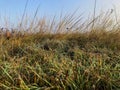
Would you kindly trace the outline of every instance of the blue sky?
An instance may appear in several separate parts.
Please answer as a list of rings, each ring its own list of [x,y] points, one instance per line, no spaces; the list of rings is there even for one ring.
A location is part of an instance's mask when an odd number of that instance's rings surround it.
[[[60,12],[67,13],[71,13],[75,11],[75,10],[79,8],[78,13],[76,14],[84,13],[85,16],[89,15],[91,13],[92,15],[94,6],[94,0],[29,0],[27,8],[27,14],[31,15],[31,17],[40,3],[39,15],[55,16],[53,15],[58,14],[62,13]],[[0,15],[3,20],[4,17],[8,17],[11,18],[14,22],[15,18],[22,16],[24,10],[25,4],[27,0],[0,0]],[[102,9],[102,11],[106,11],[110,9],[114,9],[113,8],[114,5],[117,9],[118,12],[120,7],[120,0],[97,0],[97,8],[96,12],[100,12]]]
[[[78,8],[80,8],[79,11],[85,11],[85,8],[87,11],[90,7],[92,8],[94,8],[90,6],[94,3],[89,0],[84,1],[86,0],[29,0],[29,2],[27,8],[27,12],[31,14],[32,13],[35,11],[39,4],[40,4],[40,11],[43,15],[44,14],[52,15],[60,13],[62,11],[64,12],[62,13],[67,12],[72,12],[76,10]],[[22,14],[25,6],[25,4],[27,0],[0,0],[0,12],[7,15],[11,15]]]

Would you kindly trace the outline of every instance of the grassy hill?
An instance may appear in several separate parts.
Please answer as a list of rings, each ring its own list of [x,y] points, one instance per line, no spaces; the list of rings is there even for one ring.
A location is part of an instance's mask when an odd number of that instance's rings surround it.
[[[11,35],[10,40],[6,39],[6,36],[1,36],[0,41],[0,90],[119,90],[120,88],[120,30],[118,24],[114,24],[112,20],[108,17],[109,15],[105,15],[97,17],[93,20],[87,20],[81,24],[81,17],[74,18],[73,15],[63,17],[60,21],[55,22],[55,17],[50,22],[44,19],[37,20],[34,25],[34,20],[30,25],[28,31],[26,30],[23,35],[18,35],[16,32],[15,36]],[[20,32],[24,31],[22,28]],[[94,22],[94,27],[93,25]]]

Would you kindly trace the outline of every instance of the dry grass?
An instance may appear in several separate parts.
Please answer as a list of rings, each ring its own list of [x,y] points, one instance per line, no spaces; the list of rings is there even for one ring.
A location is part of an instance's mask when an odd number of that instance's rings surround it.
[[[37,90],[35,89],[44,90],[83,90],[119,90],[120,88],[120,38],[120,34],[119,25],[115,25],[114,21],[110,17],[110,13],[107,12],[107,14],[101,14],[93,20],[87,20],[83,23],[81,16],[75,17],[74,18],[74,14],[68,15],[64,17],[60,17],[60,21],[57,21],[55,17],[51,20],[47,20],[44,17],[40,19],[34,19],[30,24],[28,28],[25,28],[24,20],[22,20],[21,27],[17,27],[21,31],[16,31],[14,35],[10,32],[12,34],[8,41],[5,36],[1,34],[0,43],[0,89],[3,90]],[[29,21],[25,21],[26,24]],[[92,26],[94,21],[94,27]]]

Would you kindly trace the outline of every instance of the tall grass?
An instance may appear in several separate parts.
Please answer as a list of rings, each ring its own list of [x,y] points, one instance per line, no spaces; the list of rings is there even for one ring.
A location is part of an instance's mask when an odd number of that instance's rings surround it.
[[[25,15],[24,11],[20,27],[15,27],[18,29],[14,30],[14,36],[12,31],[9,32],[12,34],[9,40],[6,39],[5,32],[1,33],[0,44],[0,89],[3,90],[58,90],[115,90],[119,90],[120,88],[120,34],[119,25],[117,25],[111,17],[112,13],[108,12],[106,13],[102,13],[94,18],[95,19],[90,18],[83,22],[83,19],[81,15],[77,17],[73,14],[69,14],[64,16],[61,16],[59,20],[55,17],[49,20],[44,17],[39,19],[36,15],[38,11],[37,10],[33,19],[29,22],[31,20],[24,19]],[[92,27],[94,22],[94,28]]]

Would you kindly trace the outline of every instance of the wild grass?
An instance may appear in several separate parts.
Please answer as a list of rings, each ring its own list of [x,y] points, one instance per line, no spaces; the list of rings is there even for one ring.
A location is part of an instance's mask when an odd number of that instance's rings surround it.
[[[90,18],[83,22],[82,16],[74,17],[74,14],[67,15],[63,17],[60,17],[59,22],[54,16],[52,20],[48,20],[44,17],[40,19],[37,18],[30,22],[22,20],[22,22],[13,35],[11,31],[9,32],[12,34],[9,40],[7,40],[5,34],[4,36],[5,31],[1,34],[0,43],[0,89],[3,90],[119,90],[120,88],[120,32],[118,23],[116,24],[111,18],[111,14],[112,13],[108,12],[104,14],[103,13],[97,16],[92,21]],[[94,21],[94,27],[92,26]]]

